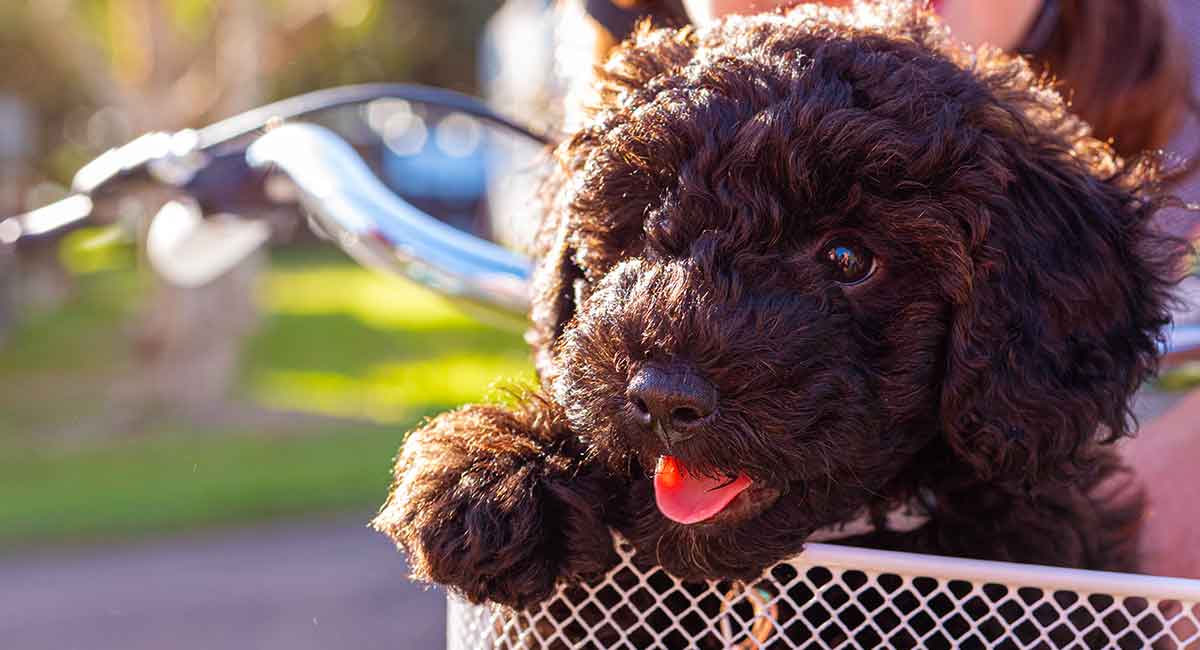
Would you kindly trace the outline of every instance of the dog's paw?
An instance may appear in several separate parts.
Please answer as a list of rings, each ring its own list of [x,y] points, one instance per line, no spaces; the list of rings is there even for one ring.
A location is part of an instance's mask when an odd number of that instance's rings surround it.
[[[491,601],[522,608],[550,596],[559,576],[584,575],[600,571],[608,558],[594,550],[598,526],[607,535],[599,514],[606,495],[599,489],[589,489],[587,480],[575,486],[569,471],[570,460],[546,451],[543,439],[521,429],[519,417],[492,407],[473,407],[441,416],[409,436],[396,465],[396,481],[388,501],[373,523],[405,549],[416,578],[448,586],[473,602]]]

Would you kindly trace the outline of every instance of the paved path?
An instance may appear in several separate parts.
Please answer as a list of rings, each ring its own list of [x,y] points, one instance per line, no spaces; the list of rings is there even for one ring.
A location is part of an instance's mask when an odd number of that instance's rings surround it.
[[[408,583],[402,559],[384,537],[361,526],[365,516],[273,525],[248,531],[213,533],[201,538],[165,540],[144,544],[0,557],[0,648],[7,650],[122,650],[279,648],[291,650],[347,648],[423,649],[444,647],[444,594]]]

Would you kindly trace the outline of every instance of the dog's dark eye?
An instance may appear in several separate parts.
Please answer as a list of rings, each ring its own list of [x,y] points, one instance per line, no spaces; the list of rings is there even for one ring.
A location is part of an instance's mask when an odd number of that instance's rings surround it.
[[[827,245],[824,251],[823,258],[830,268],[834,279],[844,285],[855,285],[861,283],[871,276],[875,268],[875,260],[872,252],[859,244],[843,241],[834,241]]]

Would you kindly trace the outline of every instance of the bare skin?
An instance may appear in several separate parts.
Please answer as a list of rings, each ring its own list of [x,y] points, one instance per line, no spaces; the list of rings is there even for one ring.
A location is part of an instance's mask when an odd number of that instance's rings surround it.
[[[1172,410],[1144,427],[1138,438],[1125,446],[1124,455],[1145,487],[1150,503],[1140,541],[1140,570],[1147,574],[1200,578],[1200,471],[1197,466],[1200,456],[1200,392],[1196,391]],[[933,0],[934,6],[957,37],[973,45],[989,44],[1005,49],[1016,47],[1038,13],[1041,0]],[[683,0],[691,19],[699,25],[728,14],[752,14],[798,4],[797,0]],[[852,0],[825,0],[824,5],[846,5]]]
[[[1039,0],[990,0],[983,2],[976,0],[934,0],[934,5],[957,38],[974,45],[989,44],[1006,49],[1014,48],[1028,29],[1040,6]],[[685,5],[693,21],[700,24],[726,14],[750,14],[773,10],[779,7],[798,4],[797,0],[685,0]],[[823,3],[835,6],[849,4],[850,0],[827,0]]]
[[[1144,573],[1200,579],[1200,482],[1196,463],[1200,458],[1200,391],[1194,391],[1177,404],[1172,410],[1152,421],[1124,449],[1124,457],[1142,480],[1149,499],[1149,505],[1140,542],[1139,564]]]

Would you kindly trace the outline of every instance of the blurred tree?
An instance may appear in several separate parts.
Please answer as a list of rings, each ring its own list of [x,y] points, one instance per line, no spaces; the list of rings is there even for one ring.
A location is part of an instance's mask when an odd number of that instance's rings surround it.
[[[35,174],[65,183],[78,166],[99,152],[149,130],[170,130],[201,125],[273,99],[331,85],[369,81],[418,81],[473,92],[476,44],[483,25],[497,3],[462,0],[5,0],[0,3],[0,92],[21,98],[31,106],[41,127],[36,139]],[[232,381],[238,346],[253,319],[253,302],[247,298],[259,260],[253,258],[200,290],[183,290],[159,282],[142,313],[134,347],[142,365],[140,399],[211,412]],[[166,197],[149,192],[142,202],[122,202],[121,217],[145,224]],[[45,255],[39,247],[21,254]]]
[[[199,125],[267,100],[331,85],[369,81],[414,81],[475,92],[475,48],[484,23],[499,3],[475,0],[8,0],[0,3],[0,90],[25,99],[36,111],[41,122],[39,170],[63,182],[86,158],[145,130]]]

